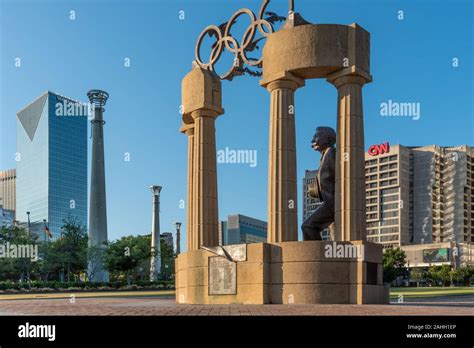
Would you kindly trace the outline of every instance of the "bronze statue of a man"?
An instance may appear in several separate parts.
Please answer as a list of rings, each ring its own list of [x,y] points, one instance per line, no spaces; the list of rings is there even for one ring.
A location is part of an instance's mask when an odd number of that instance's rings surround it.
[[[320,166],[315,182],[310,187],[309,192],[312,197],[318,198],[322,203],[308,219],[302,224],[303,240],[322,240],[321,236],[321,232],[334,222],[335,198],[335,166],[336,150],[334,146],[336,142],[336,132],[331,127],[317,127],[311,143],[312,148],[321,153]]]

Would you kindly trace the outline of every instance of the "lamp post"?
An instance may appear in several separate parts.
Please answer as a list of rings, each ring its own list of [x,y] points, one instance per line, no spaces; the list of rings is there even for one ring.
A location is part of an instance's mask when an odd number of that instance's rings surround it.
[[[45,242],[47,241],[47,237],[46,234],[47,236],[46,229],[46,219],[43,219],[43,230],[45,237]]]
[[[28,232],[28,234],[31,234],[30,218],[30,212],[28,211],[26,212],[27,216]]]
[[[154,281],[158,280],[161,268],[161,261],[160,238],[160,232],[159,209],[160,202],[159,200],[162,187],[157,185],[149,186],[153,196],[152,199],[152,221],[151,244],[151,249],[152,253],[150,268],[150,281]]]
[[[175,222],[176,234],[176,255],[179,255],[180,253],[180,230],[182,223],[180,222]]]

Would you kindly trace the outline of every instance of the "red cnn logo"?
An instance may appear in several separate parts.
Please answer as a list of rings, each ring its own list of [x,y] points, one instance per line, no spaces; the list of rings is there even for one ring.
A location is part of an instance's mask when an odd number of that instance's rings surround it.
[[[374,145],[370,146],[368,150],[368,154],[372,156],[376,156],[382,154],[388,153],[390,151],[390,147],[388,142],[386,142],[386,143],[378,145]]]

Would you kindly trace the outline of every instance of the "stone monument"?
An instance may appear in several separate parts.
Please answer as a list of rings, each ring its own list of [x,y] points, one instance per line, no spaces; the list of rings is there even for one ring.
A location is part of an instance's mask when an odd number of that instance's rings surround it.
[[[362,105],[362,86],[372,80],[369,65],[370,34],[358,25],[310,24],[294,11],[293,1],[289,1],[289,11],[285,23],[278,32],[273,30],[274,15],[264,18],[269,0],[264,0],[257,17],[251,10],[245,8],[238,11],[222,26],[208,26],[198,38],[192,70],[184,78],[182,84],[182,102],[183,110],[181,131],[188,136],[187,252],[181,253],[176,260],[176,299],[178,303],[191,304],[231,303],[252,304],[276,303],[295,304],[328,303],[388,303],[388,289],[383,285],[382,268],[382,245],[366,242],[365,209],[364,137]],[[218,246],[218,205],[216,163],[215,122],[217,117],[223,114],[221,80],[230,80],[247,72],[256,76],[248,67],[262,67],[260,85],[270,92],[269,162],[268,169],[268,235],[266,243]],[[298,241],[297,210],[297,192],[294,94],[297,89],[304,87],[306,79],[324,78],[336,87],[338,92],[338,107],[335,170],[334,241]],[[219,76],[213,68],[224,49],[235,55],[233,66],[225,73]],[[251,22],[240,43],[231,34],[232,26],[240,15],[249,15]],[[200,57],[200,47],[204,36],[209,34],[216,38],[209,60],[206,64]],[[266,40],[262,56],[259,60],[247,58],[247,53],[254,49],[257,30]]]
[[[311,145],[314,150],[321,152],[320,166],[315,180],[310,186],[309,193],[313,198],[318,198],[321,203],[315,211],[306,220],[302,225],[303,240],[322,240],[321,232],[328,227],[334,222],[335,190],[335,150],[334,145],[336,142],[336,133],[331,127],[318,127],[312,140]]]

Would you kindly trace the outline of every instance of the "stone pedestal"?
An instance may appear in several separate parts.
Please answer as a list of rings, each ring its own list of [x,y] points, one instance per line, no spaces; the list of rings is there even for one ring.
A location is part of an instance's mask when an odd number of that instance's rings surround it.
[[[224,256],[220,256],[208,250],[196,250],[180,254],[176,261],[176,302],[184,304],[353,304],[389,303],[388,289],[383,285],[382,268],[382,245],[362,241],[342,242],[308,241],[305,242],[257,243],[243,245],[246,249],[244,257],[236,261],[230,261]],[[235,274],[225,267],[214,271],[210,261],[214,258],[222,258],[224,263],[235,263]],[[209,284],[222,282],[222,294],[215,294],[215,284],[212,292]],[[235,281],[235,292],[231,290],[232,281]],[[227,284],[231,291],[226,291]],[[235,280],[231,279],[234,274]]]
[[[290,73],[277,74],[261,81],[261,85],[267,88],[271,95],[269,145],[268,182],[268,229],[267,242],[297,241],[298,237],[297,210],[297,193],[295,116],[294,93],[297,88],[304,86],[304,81]]]

